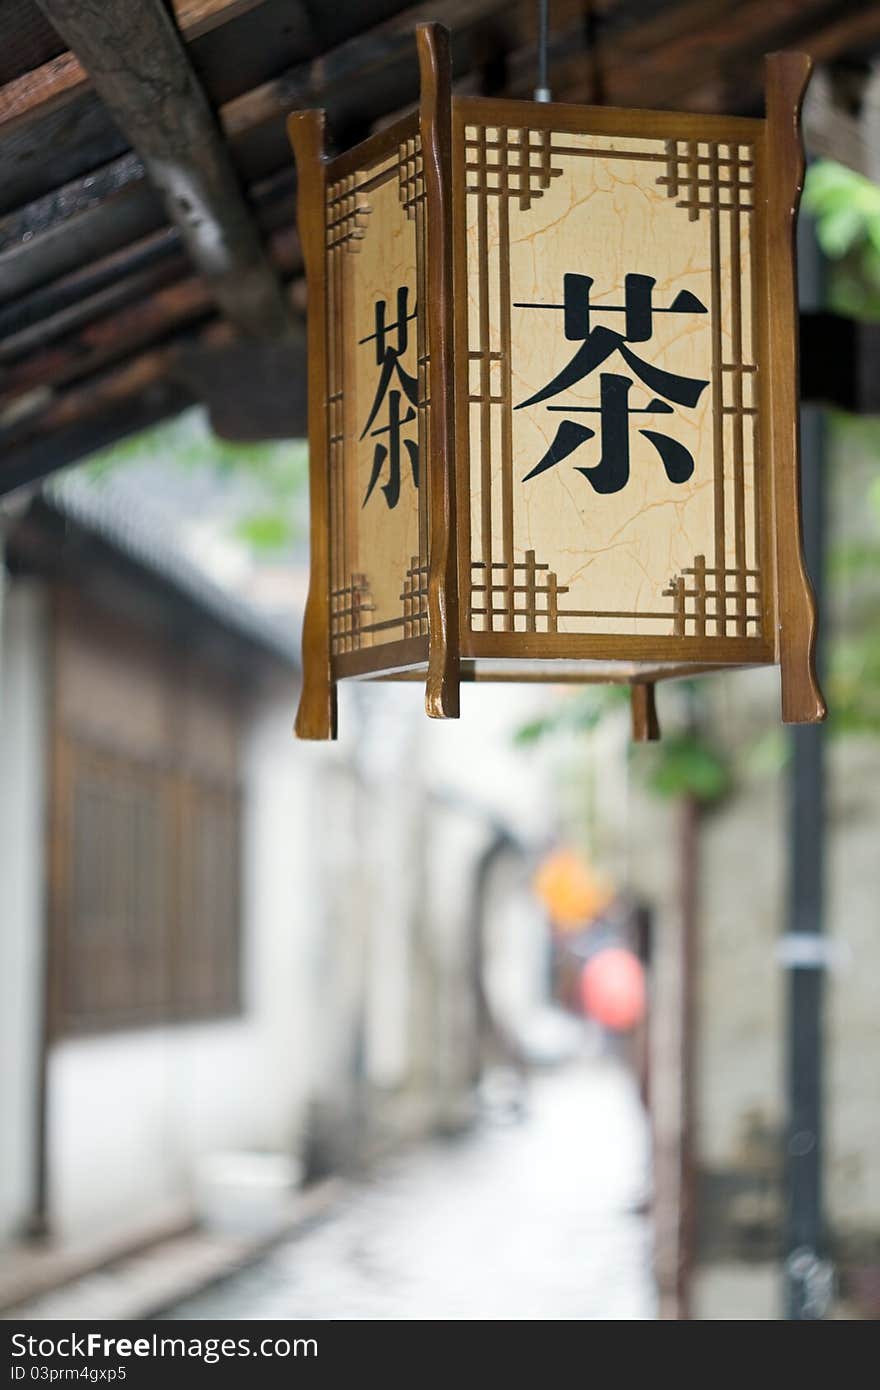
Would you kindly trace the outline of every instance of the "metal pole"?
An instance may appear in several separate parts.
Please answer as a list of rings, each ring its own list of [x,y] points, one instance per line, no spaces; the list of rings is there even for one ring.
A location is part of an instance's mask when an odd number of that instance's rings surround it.
[[[701,809],[696,797],[689,793],[680,799],[680,924],[679,928],[680,1058],[679,1212],[678,1255],[676,1270],[676,1320],[692,1320],[692,1284],[697,1219],[696,1140],[697,982],[699,942],[699,881]]]
[[[548,43],[549,21],[549,0],[538,0],[537,69],[537,83],[533,95],[535,101],[543,103],[550,102],[551,96],[548,79]]]
[[[782,960],[787,969],[786,1091],[784,1252],[785,1316],[787,1320],[823,1319],[831,1303],[832,1269],[826,1258],[823,1201],[823,995],[828,952],[823,932],[825,873],[824,849],[826,776],[824,727],[818,724],[791,729],[789,896]],[[824,607],[825,495],[825,432],[823,412],[819,406],[803,406],[801,412],[804,549],[820,612],[820,630]],[[817,307],[822,298],[821,255],[810,224],[803,218],[799,227],[800,307]]]

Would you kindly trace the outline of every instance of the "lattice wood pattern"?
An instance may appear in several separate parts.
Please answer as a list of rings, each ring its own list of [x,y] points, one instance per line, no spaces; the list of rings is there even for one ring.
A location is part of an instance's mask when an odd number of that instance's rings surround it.
[[[482,561],[474,564],[474,581],[471,586],[472,599],[471,618],[483,618],[487,629],[535,633],[539,631],[554,633],[558,631],[559,597],[567,592],[567,588],[559,585],[556,574],[544,563],[537,562],[534,550],[527,550],[524,561],[509,565],[506,561],[495,562],[488,568]],[[500,605],[495,599],[501,597]]]

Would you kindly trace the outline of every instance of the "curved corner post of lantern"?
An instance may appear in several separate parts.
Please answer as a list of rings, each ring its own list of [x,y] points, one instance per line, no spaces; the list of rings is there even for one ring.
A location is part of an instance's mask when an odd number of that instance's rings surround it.
[[[419,120],[427,215],[427,284],[428,394],[431,404],[428,446],[427,482],[429,505],[428,658],[425,704],[428,715],[435,718],[458,718],[460,697],[460,641],[455,470],[455,415],[453,369],[452,144],[452,81],[449,31],[439,23],[421,23],[416,30],[420,80]]]
[[[771,375],[762,388],[767,443],[773,462],[774,493],[773,500],[777,607],[776,616],[776,656],[781,668],[782,716],[785,723],[819,723],[826,717],[826,704],[818,682],[815,657],[817,629],[816,601],[804,559],[800,478],[798,349],[798,307],[795,236],[805,166],[801,132],[801,107],[813,64],[803,52],[779,52],[766,56],[766,118],[764,152],[767,186],[765,268],[767,283],[766,356]]]
[[[303,684],[294,729],[300,738],[314,740],[335,739],[337,730],[336,684],[332,673],[330,639],[329,458],[328,422],[326,408],[327,383],[326,262],[324,217],[325,197],[324,133],[325,119],[323,111],[310,110],[293,113],[287,127],[296,162],[298,189],[298,227],[305,267],[308,301],[308,387],[310,575],[302,638]]]
[[[638,681],[630,686],[630,697],[632,738],[635,743],[659,741],[661,734],[657,713],[654,682]]]

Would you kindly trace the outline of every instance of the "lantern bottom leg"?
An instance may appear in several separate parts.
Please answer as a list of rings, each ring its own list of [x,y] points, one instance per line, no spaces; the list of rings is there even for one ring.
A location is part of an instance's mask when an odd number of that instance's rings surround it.
[[[318,676],[310,679],[307,675],[304,681],[295,721],[295,733],[301,739],[319,741],[335,740],[337,736],[337,691],[335,681]]]
[[[799,665],[790,667],[783,663],[781,670],[782,719],[784,724],[814,724],[823,722],[827,715],[827,706],[811,662],[804,661]]]
[[[818,679],[816,667],[817,607],[813,590],[806,571],[802,550],[799,546],[792,560],[797,605],[790,604],[790,610],[784,615],[781,630],[779,656],[781,687],[782,721],[787,724],[811,724],[823,722],[827,714],[827,707]]]
[[[656,710],[655,687],[653,682],[636,682],[631,687],[631,702],[632,736],[634,742],[658,741],[660,737],[660,728]]]
[[[447,652],[438,655],[440,659],[430,663],[427,677],[425,703],[426,712],[430,717],[439,719],[458,718],[460,714],[460,676],[458,659]]]

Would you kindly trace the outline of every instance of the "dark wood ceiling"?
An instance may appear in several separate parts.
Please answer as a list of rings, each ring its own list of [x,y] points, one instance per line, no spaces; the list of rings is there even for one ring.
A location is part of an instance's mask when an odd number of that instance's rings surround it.
[[[184,221],[170,217],[168,195],[157,186],[154,142],[143,138],[144,109],[132,116],[138,61],[122,90],[91,51],[109,12],[132,15],[132,47],[150,8],[170,13],[176,32],[169,36],[196,76],[181,101],[207,100],[210,136],[236,184],[266,272],[280,288],[288,321],[281,360],[303,374],[301,261],[295,230],[295,179],[285,134],[285,117],[296,107],[323,106],[337,147],[353,143],[417,99],[417,73],[412,33],[418,21],[436,17],[452,29],[456,80],[463,91],[526,96],[534,83],[534,0],[441,0],[415,5],[377,0],[104,0],[9,0],[0,7],[0,492],[42,475],[221,390],[230,433],[235,433],[235,382],[246,383],[223,350],[242,333],[242,319],[200,262]],[[550,75],[555,99],[752,113],[761,109],[762,53],[785,46],[805,48],[818,61],[868,64],[880,46],[880,0],[563,0],[551,0]],[[285,428],[304,428],[302,389],[293,390]],[[81,35],[93,11],[95,28],[72,50],[57,30]],[[250,400],[241,413],[259,434],[258,401]],[[279,412],[266,409],[266,434],[279,431]],[[255,343],[254,360],[271,345]]]

